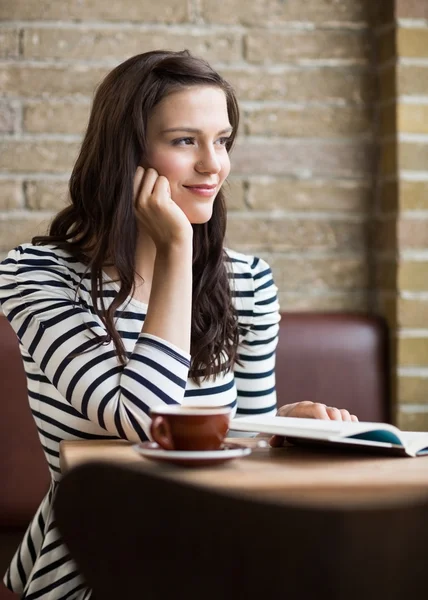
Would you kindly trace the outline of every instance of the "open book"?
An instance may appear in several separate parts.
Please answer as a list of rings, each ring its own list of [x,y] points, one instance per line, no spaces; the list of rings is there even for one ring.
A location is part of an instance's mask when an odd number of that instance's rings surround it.
[[[397,427],[385,423],[363,422],[347,422],[273,416],[266,417],[262,416],[237,417],[231,421],[230,429],[234,431],[251,432],[274,434],[285,436],[288,442],[299,444],[326,445],[339,448],[360,450],[383,454],[416,457],[414,456],[428,455],[428,432],[418,432],[400,431]]]

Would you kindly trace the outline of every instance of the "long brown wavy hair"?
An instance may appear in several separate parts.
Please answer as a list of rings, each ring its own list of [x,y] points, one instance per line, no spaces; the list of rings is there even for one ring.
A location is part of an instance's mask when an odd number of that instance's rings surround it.
[[[137,237],[137,225],[134,212],[133,183],[135,173],[147,151],[146,133],[148,120],[154,107],[170,93],[183,87],[205,85],[218,87],[225,93],[229,119],[234,130],[226,145],[228,153],[233,145],[239,122],[239,109],[233,89],[206,61],[193,56],[186,50],[181,52],[153,51],[135,56],[125,61],[108,74],[98,88],[95,95],[86,133],[69,182],[70,202],[54,219],[47,235],[33,238],[33,243],[38,245],[55,244],[86,264],[91,278],[91,295],[94,307],[107,328],[107,336],[98,339],[99,344],[113,341],[120,363],[126,364],[126,350],[114,323],[115,312],[135,291],[135,257]],[[237,359],[238,327],[236,312],[233,307],[223,245],[226,227],[226,209],[224,192],[221,188],[215,200],[212,217],[207,223],[193,225],[193,284],[191,350],[192,359],[190,375],[196,382],[213,376],[223,370],[230,370]],[[120,278],[120,289],[108,309],[97,293],[103,286],[103,267],[114,264]]]

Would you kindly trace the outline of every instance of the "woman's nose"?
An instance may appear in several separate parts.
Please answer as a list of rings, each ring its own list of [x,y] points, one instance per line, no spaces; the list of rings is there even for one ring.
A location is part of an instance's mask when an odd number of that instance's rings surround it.
[[[219,159],[214,152],[207,153],[202,156],[200,156],[196,163],[195,167],[198,172],[205,173],[217,173],[221,170],[221,165]]]

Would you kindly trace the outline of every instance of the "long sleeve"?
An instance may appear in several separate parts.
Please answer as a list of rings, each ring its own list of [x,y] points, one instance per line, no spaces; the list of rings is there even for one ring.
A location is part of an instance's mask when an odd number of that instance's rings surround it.
[[[22,246],[9,253],[8,257],[0,266],[0,301],[4,312],[25,349],[44,375],[75,410],[113,435],[132,440],[146,439],[150,422],[149,411],[151,406],[161,403],[181,403],[185,391],[190,359],[183,351],[154,336],[140,333],[125,366],[119,364],[112,342],[100,345],[94,344],[96,334],[104,337],[106,330],[90,304],[90,294],[81,278],[71,257],[58,256],[58,250]]]
[[[237,390],[237,417],[246,415],[259,414],[276,414],[275,367],[275,353],[278,340],[279,322],[280,318],[277,291],[270,267],[264,260],[254,257],[250,264],[250,276],[242,274],[235,275],[235,294],[241,333],[238,354],[239,364],[235,365],[234,372]]]

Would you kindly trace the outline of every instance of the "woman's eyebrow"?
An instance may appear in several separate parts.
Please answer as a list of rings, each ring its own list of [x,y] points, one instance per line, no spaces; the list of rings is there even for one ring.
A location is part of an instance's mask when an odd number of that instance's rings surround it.
[[[170,128],[162,131],[162,134],[166,133],[177,132],[187,132],[199,134],[204,132],[199,129],[188,127],[177,127],[175,128]],[[228,127],[224,129],[220,131],[219,131],[217,135],[219,135],[232,132],[233,131],[233,127]]]

